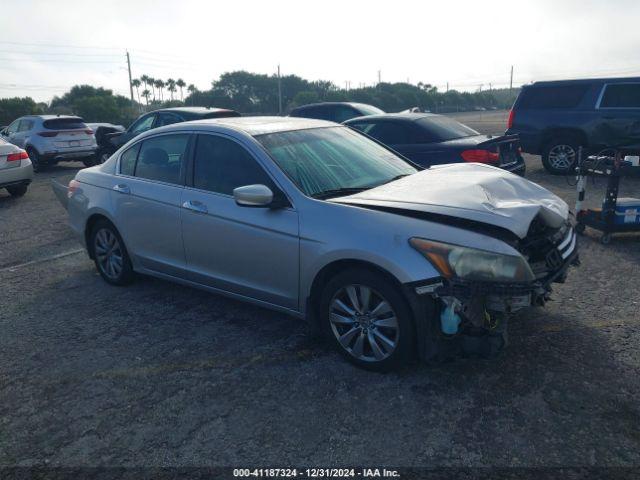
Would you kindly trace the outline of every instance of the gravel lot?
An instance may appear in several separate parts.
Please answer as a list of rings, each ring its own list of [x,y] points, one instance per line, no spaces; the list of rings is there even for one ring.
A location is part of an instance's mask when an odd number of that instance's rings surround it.
[[[147,277],[124,289],[104,284],[66,226],[66,212],[58,204],[48,184],[51,177],[69,178],[79,166],[68,162],[38,176],[27,195],[19,200],[0,194],[0,465],[111,466],[343,466],[347,465],[440,466],[640,466],[640,331],[640,239],[636,236],[616,237],[610,246],[599,245],[597,233],[589,230],[581,242],[582,267],[571,272],[568,282],[556,288],[555,301],[516,317],[510,328],[511,346],[499,359],[488,361],[462,359],[436,367],[413,365],[393,374],[373,374],[352,367],[327,347],[309,337],[303,324],[286,316]],[[563,178],[547,176],[536,157],[527,157],[528,176],[574,204],[574,191]],[[481,130],[499,134],[505,113],[466,114],[464,121]],[[597,206],[603,191],[603,183],[588,188],[589,202]],[[625,182],[624,193],[640,195],[640,182]]]

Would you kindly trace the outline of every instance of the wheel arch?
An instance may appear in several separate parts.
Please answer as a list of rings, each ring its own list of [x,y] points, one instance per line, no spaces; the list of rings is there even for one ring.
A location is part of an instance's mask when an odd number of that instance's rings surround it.
[[[557,138],[566,138],[577,139],[582,146],[589,147],[589,142],[588,137],[585,131],[579,128],[565,127],[553,127],[546,129],[542,136],[542,142],[543,150],[549,147],[550,142]]]
[[[94,259],[94,254],[93,249],[91,245],[90,239],[91,233],[96,223],[101,220],[105,220],[108,222],[121,234],[119,230],[111,218],[102,212],[95,212],[90,214],[85,223],[84,234],[84,239],[88,254],[91,259]]]
[[[384,268],[371,262],[364,260],[352,258],[345,258],[343,259],[335,260],[322,267],[316,274],[312,282],[306,299],[305,308],[306,317],[312,325],[317,326],[318,321],[317,314],[320,299],[324,285],[333,277],[346,270],[353,268],[362,268],[380,274],[399,288],[400,293],[404,295],[401,282],[396,276]]]

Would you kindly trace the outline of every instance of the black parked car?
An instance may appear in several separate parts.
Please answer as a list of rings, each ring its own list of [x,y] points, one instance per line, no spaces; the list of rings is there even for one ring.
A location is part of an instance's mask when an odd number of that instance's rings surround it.
[[[194,120],[215,118],[232,117],[237,117],[241,114],[233,110],[217,108],[199,107],[176,107],[156,110],[142,115],[123,132],[117,131],[101,135],[99,139],[97,134],[96,137],[98,147],[97,158],[100,164],[107,160],[116,150],[129,141],[145,131],[155,128],[176,123]]]
[[[378,115],[356,118],[343,123],[360,131],[391,148],[410,160],[424,167],[439,164],[470,162],[484,163],[497,166],[517,174],[524,175],[525,171],[524,161],[519,151],[518,136],[498,136],[484,135],[446,116],[426,113],[399,113]]]
[[[322,103],[310,104],[294,108],[288,116],[326,120],[341,123],[352,118],[370,115],[382,114],[384,111],[374,106],[365,104],[349,102],[324,102]]]
[[[619,78],[538,82],[523,87],[511,110],[506,134],[519,134],[522,147],[525,152],[542,155],[543,166],[551,173],[562,174],[572,172],[577,160],[578,147],[586,147],[586,153],[594,154],[606,149],[640,144],[640,77],[630,78]]]

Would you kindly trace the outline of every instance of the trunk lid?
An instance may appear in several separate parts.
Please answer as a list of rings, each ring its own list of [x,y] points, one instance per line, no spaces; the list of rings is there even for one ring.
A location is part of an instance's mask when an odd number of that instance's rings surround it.
[[[431,213],[475,221],[507,229],[520,238],[525,238],[533,219],[539,215],[546,224],[553,228],[560,228],[567,219],[569,211],[566,203],[554,194],[534,183],[498,168],[482,164],[459,164],[439,165],[404,178],[353,195],[332,199],[333,202],[358,206],[374,206]]]
[[[0,170],[18,167],[21,163],[21,161],[17,161],[7,162],[7,157],[9,154],[16,153],[20,151],[17,147],[4,141],[5,140],[0,139]]]

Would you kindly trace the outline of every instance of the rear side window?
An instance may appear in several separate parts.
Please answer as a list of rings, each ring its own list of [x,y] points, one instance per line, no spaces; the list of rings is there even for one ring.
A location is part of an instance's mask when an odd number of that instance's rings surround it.
[[[160,113],[158,116],[158,121],[156,127],[164,126],[176,123],[182,122],[182,119],[175,115],[167,113]]]
[[[624,84],[619,84],[607,85],[600,104],[600,108],[640,108],[640,83],[626,83]]]
[[[83,120],[80,118],[56,118],[54,119],[45,120],[43,123],[44,128],[54,130],[63,130],[82,129],[86,129],[87,127]]]
[[[18,129],[19,132],[32,130],[34,125],[34,121],[32,120],[21,120]]]
[[[405,144],[412,143],[411,135],[406,125],[390,122],[382,122],[378,123],[374,123],[372,127],[366,130],[366,133],[384,144],[391,145]]]
[[[335,106],[332,110],[329,120],[339,123],[341,123],[352,118],[358,117],[362,115],[351,107],[347,106],[339,105],[340,106]]]
[[[124,175],[133,176],[134,174],[137,157],[140,147],[140,143],[139,143],[128,149],[121,155],[120,160],[120,173]]]
[[[550,86],[530,87],[524,89],[517,107],[519,109],[564,109],[577,107],[590,87],[590,84],[576,84],[572,85]]]
[[[156,137],[143,141],[140,150],[135,168],[134,175],[140,178],[174,184],[179,184],[181,168],[188,142],[189,134],[179,134],[177,135],[165,135]]]
[[[213,135],[199,135],[195,151],[193,184],[195,188],[228,195],[232,195],[235,188],[242,186],[257,184],[263,184],[274,190],[273,182],[263,169],[245,148],[233,141],[225,138]]]
[[[422,130],[422,141],[426,143],[446,141],[461,138],[480,135],[478,132],[463,124],[451,118],[442,116],[433,116],[420,119],[416,122]]]
[[[329,120],[329,113],[326,106],[314,106],[312,107],[303,108],[296,110],[294,110],[291,115],[295,117]]]

